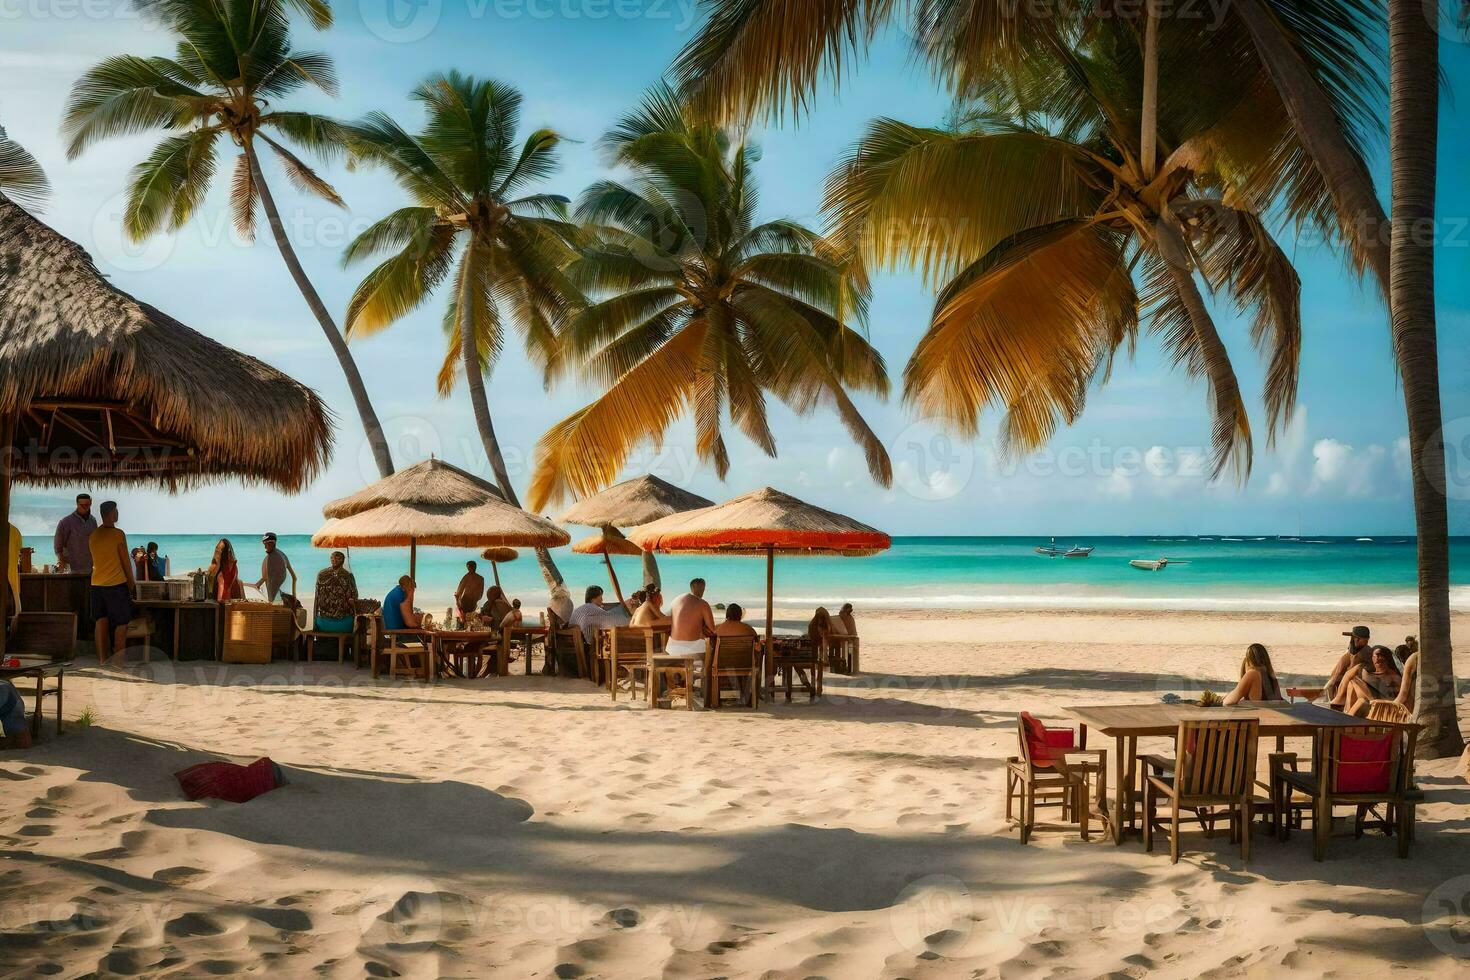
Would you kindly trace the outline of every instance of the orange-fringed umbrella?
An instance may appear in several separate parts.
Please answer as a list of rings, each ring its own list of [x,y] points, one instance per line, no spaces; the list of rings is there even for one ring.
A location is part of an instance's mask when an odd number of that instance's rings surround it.
[[[487,547],[481,552],[482,558],[490,562],[495,584],[498,588],[501,584],[498,574],[498,564],[513,561],[519,557],[519,553],[514,548],[506,547]]]
[[[643,554],[643,549],[629,540],[614,527],[605,526],[600,533],[580,540],[572,545],[572,551],[580,554],[601,555],[604,559],[617,600],[621,605],[624,601],[618,579],[611,561],[611,554],[637,556]]]
[[[648,550],[664,552],[752,555],[764,555],[767,563],[765,643],[769,652],[772,633],[775,555],[825,555],[866,556],[888,549],[892,543],[889,535],[853,519],[812,505],[768,486],[714,506],[667,517],[631,530],[628,539]]]

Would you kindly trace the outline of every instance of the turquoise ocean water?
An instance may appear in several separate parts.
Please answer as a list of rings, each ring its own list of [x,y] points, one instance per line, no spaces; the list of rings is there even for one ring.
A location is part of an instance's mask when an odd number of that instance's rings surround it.
[[[1001,537],[897,537],[889,552],[866,558],[777,558],[776,571],[777,602],[798,606],[853,602],[861,608],[896,607],[1174,608],[1191,609],[1409,610],[1415,606],[1415,548],[1411,538],[1387,536],[1368,540],[1341,537],[1288,540],[1273,538],[1107,537],[1057,540],[1059,545],[1090,544],[1097,550],[1087,559],[1042,558],[1032,552],[1042,539]],[[700,556],[658,556],[666,590],[675,594],[695,574],[707,578],[715,601],[764,602],[764,562],[757,558]],[[422,608],[445,607],[472,551],[422,547],[417,558]],[[381,598],[407,566],[407,549],[351,549],[350,562],[364,595]],[[207,563],[218,536],[129,533],[130,543],[158,541],[177,575]],[[500,567],[503,585],[533,610],[543,608],[546,590],[532,553],[526,550],[518,560]],[[608,585],[601,558],[577,555],[564,548],[552,552],[578,602],[586,584]],[[326,564],[327,553],[311,548],[309,536],[284,535],[279,541],[303,579],[302,592],[309,592],[317,570]],[[1456,609],[1470,610],[1470,538],[1456,538],[1453,545],[1452,601]],[[241,558],[242,579],[257,578],[261,550],[257,534],[228,534]],[[641,565],[636,556],[613,559],[626,594],[637,587]],[[1156,573],[1133,569],[1129,559],[1164,557],[1181,562]],[[480,568],[489,580],[488,562]]]

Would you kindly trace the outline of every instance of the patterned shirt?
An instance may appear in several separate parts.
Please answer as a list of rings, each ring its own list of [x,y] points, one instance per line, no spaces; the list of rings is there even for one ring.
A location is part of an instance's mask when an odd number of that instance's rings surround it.
[[[325,619],[341,619],[355,616],[358,593],[354,575],[345,568],[335,568],[329,567],[318,573],[315,589],[315,615]]]

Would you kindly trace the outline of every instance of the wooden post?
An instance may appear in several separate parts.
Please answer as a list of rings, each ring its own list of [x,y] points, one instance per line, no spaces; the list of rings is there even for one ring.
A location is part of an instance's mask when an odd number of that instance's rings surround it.
[[[613,566],[610,559],[610,554],[605,548],[603,555],[607,567],[617,600],[621,605],[625,605],[624,599],[620,589],[620,585]]]
[[[8,604],[10,600],[10,576],[13,570],[9,550],[10,537],[9,531],[10,500],[12,481],[12,446],[15,427],[14,418],[7,416],[0,420],[0,554],[4,555],[5,566],[4,573],[0,575],[0,658],[5,655]],[[18,607],[19,596],[15,598]]]
[[[410,538],[410,567],[409,576],[417,585],[416,574],[416,538]]]
[[[766,609],[765,638],[763,656],[766,667],[762,672],[763,676],[769,674],[773,660],[772,642],[773,632],[773,595],[774,573],[774,546],[767,546],[766,551],[767,564],[766,575]]]
[[[501,582],[498,573],[498,567],[496,562],[491,561],[493,580],[494,578],[494,583],[497,588],[501,587]]]

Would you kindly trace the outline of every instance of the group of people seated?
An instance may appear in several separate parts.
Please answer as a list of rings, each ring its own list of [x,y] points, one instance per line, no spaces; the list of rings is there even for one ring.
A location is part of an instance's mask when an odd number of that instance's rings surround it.
[[[1349,647],[1338,659],[1317,702],[1355,716],[1365,716],[1374,700],[1394,701],[1412,713],[1414,707],[1414,691],[1418,662],[1418,643],[1412,635],[1395,649],[1371,643],[1371,632],[1367,626],[1358,626],[1342,635],[1349,638]],[[1227,706],[1246,701],[1268,701],[1285,699],[1267,649],[1258,643],[1249,645],[1242,661],[1238,685],[1222,700]]]
[[[744,622],[745,609],[737,603],[724,604],[722,617],[716,622],[715,609],[704,597],[708,585],[702,577],[690,580],[688,591],[675,598],[665,611],[665,600],[659,583],[651,582],[631,594],[621,603],[606,603],[604,589],[595,585],[586,588],[583,604],[572,611],[566,624],[581,631],[585,644],[593,645],[598,629],[628,626],[668,631],[666,650],[671,653],[688,654],[704,652],[708,639],[720,636],[750,636],[761,642],[758,632]],[[825,607],[818,607],[808,625],[806,632],[814,647],[819,649],[832,637],[856,637],[857,631],[852,604],[846,603],[834,618]]]
[[[453,611],[464,628],[495,630],[521,626],[524,621],[521,600],[508,598],[499,584],[486,586],[475,561],[468,561],[466,574],[462,577],[455,593]],[[432,614],[420,610],[414,605],[417,585],[412,576],[404,575],[387,595],[382,604],[383,629],[391,631],[437,628]],[[444,627],[455,625],[445,622]]]

